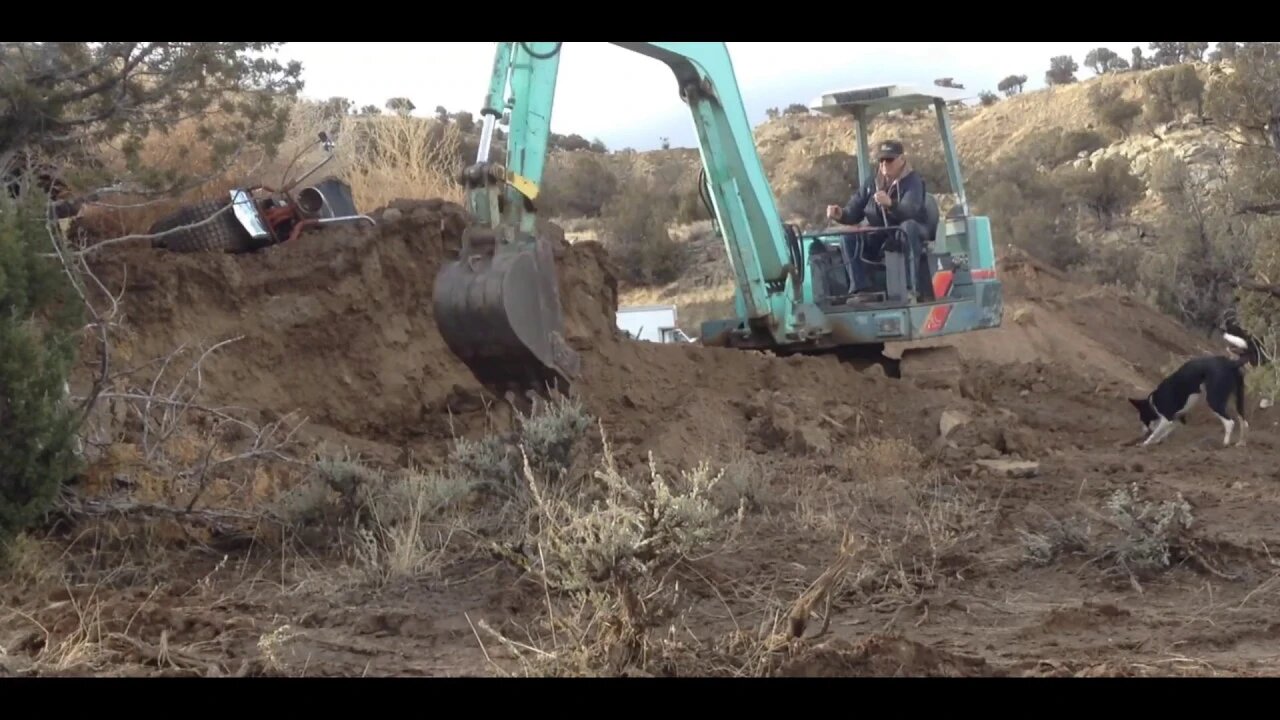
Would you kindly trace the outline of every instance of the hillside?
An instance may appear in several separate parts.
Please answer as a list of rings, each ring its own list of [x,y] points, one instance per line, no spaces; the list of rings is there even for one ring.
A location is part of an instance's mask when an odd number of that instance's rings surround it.
[[[1201,224],[1227,223],[1232,210],[1221,204],[1241,202],[1223,195],[1238,169],[1238,139],[1195,112],[1228,76],[1219,66],[1200,64],[1099,76],[1085,81],[1002,98],[988,107],[966,107],[953,110],[953,127],[966,172],[966,188],[973,208],[992,217],[998,247],[1017,246],[1088,282],[1115,284],[1176,318],[1208,329],[1219,325],[1232,306],[1228,287],[1215,285],[1186,299],[1175,297],[1178,289],[1199,283],[1188,262],[1230,263],[1248,248],[1224,249],[1221,260],[1195,248],[1188,217],[1199,217]],[[756,128],[758,147],[786,220],[811,228],[821,226],[824,205],[844,202],[854,188],[857,167],[851,152],[856,145],[853,123],[816,115],[782,115]],[[669,234],[687,239],[689,251],[682,277],[667,282],[629,283],[623,293],[624,305],[671,301],[681,306],[687,332],[696,334],[701,320],[729,311],[732,293],[723,250],[707,225],[694,215],[692,223],[678,214],[671,219]],[[947,208],[952,200],[932,113],[912,117],[888,116],[873,125],[872,143],[894,137],[905,143],[914,164]],[[1204,87],[1193,97],[1153,104],[1150,88],[1167,86],[1188,69]],[[697,155],[668,153],[648,162],[687,183],[696,182]],[[605,219],[568,219],[575,238],[612,239]],[[1232,272],[1228,266],[1204,272]]]

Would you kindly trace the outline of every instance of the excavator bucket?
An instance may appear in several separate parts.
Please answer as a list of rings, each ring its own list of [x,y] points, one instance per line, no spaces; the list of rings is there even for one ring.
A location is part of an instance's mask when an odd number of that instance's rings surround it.
[[[449,348],[467,365],[480,382],[500,395],[509,390],[521,393],[566,386],[579,376],[580,356],[566,344],[552,245],[545,237],[524,238],[514,244],[499,243],[493,230],[473,226],[464,233],[459,259],[444,266],[437,275],[433,291],[433,309],[438,329]]]

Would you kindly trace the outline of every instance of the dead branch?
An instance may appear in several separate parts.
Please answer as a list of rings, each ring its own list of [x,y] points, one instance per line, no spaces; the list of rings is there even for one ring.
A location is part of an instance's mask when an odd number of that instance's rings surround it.
[[[207,349],[186,369],[167,393],[160,390],[162,380],[176,357],[188,349],[185,343],[161,360],[161,366],[147,389],[129,388],[123,393],[115,393],[111,395],[138,401],[130,405],[143,426],[141,441],[145,458],[152,460],[158,451],[180,426],[182,420],[195,404],[195,400],[203,390],[203,364],[214,351],[231,343],[241,340],[243,335],[220,341]],[[194,382],[184,393],[184,388],[194,373]],[[243,421],[238,421],[244,428],[254,430],[253,426]]]
[[[1243,289],[1271,294],[1273,296],[1280,298],[1280,284],[1266,284],[1259,282],[1246,280],[1238,282],[1238,286]]]
[[[131,637],[123,633],[110,633],[106,639],[128,645],[144,661],[162,670],[167,669],[195,672],[202,675],[209,674],[213,671],[220,675],[225,675],[228,669],[222,664],[187,651],[170,646],[167,629],[162,631],[158,646],[153,646],[139,639]]]
[[[794,603],[789,613],[790,638],[797,639],[802,637],[805,631],[814,606],[825,600],[825,610],[823,626],[816,637],[824,635],[829,629],[832,598],[836,588],[850,569],[857,550],[861,548],[861,543],[855,541],[852,535],[846,530],[839,549],[837,558]]]
[[[223,535],[236,535],[244,532],[244,524],[256,524],[264,520],[283,526],[287,526],[287,520],[266,508],[253,512],[241,511],[228,508],[211,509],[207,508],[197,508],[191,509],[155,503],[143,503],[117,498],[88,498],[65,493],[60,499],[58,508],[66,517],[74,519],[87,519],[109,517],[118,517],[152,519],[169,519],[195,523]]]
[[[206,490],[211,471],[223,466],[238,462],[263,458],[269,458],[290,461],[288,457],[280,452],[280,448],[288,445],[300,427],[301,423],[289,429],[282,439],[275,441],[269,440],[292,414],[291,413],[278,420],[269,424],[257,432],[249,448],[235,455],[212,460],[216,442],[211,442],[198,470],[187,473],[179,473],[179,477],[185,479],[192,474],[197,475],[195,482],[197,489],[185,508],[190,511]]]
[[[111,328],[116,325],[120,309],[120,301],[127,285],[127,274],[118,293],[112,294],[91,269],[82,256],[73,256],[66,251],[63,238],[57,222],[49,221],[45,222],[50,241],[67,277],[91,318],[85,330],[90,332],[97,331],[100,357],[98,371],[88,394],[84,399],[79,409],[77,427],[81,427],[90,415],[101,393],[105,389],[110,373],[110,360],[111,348],[109,334]],[[101,309],[89,299],[87,281],[91,281],[109,301],[110,309]]]

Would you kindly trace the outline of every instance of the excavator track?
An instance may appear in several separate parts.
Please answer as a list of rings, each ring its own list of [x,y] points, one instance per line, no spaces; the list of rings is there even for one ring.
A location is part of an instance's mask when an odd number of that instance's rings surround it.
[[[963,372],[962,358],[957,348],[947,344],[913,344],[886,348],[885,356],[895,367],[893,376],[911,380],[920,386],[953,388],[957,386]]]
[[[464,233],[459,259],[444,266],[437,275],[433,290],[433,308],[438,329],[451,351],[465,363],[481,383],[500,396],[511,390],[517,393],[563,391],[579,376],[581,357],[565,343],[562,312],[551,244],[546,238],[525,239],[509,245],[501,244],[492,230],[473,226]]]

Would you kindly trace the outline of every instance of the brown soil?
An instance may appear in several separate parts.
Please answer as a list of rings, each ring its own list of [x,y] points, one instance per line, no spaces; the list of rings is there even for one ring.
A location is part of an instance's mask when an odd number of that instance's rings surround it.
[[[734,632],[767,624],[780,604],[790,604],[824,570],[847,527],[867,538],[858,567],[833,598],[828,637],[798,639],[767,663],[752,665],[731,653],[672,660],[667,672],[746,672],[749,666],[787,675],[1261,674],[1275,671],[1277,534],[1274,518],[1280,510],[1280,451],[1274,415],[1255,409],[1248,446],[1222,449],[1220,423],[1200,413],[1157,450],[1120,447],[1138,428],[1126,397],[1138,394],[1182,357],[1213,347],[1132,299],[1075,285],[1024,257],[1004,260],[1009,297],[1004,329],[958,340],[965,374],[952,389],[892,379],[827,358],[774,358],[761,353],[622,341],[612,329],[618,291],[602,250],[590,243],[564,246],[560,279],[572,344],[584,355],[584,377],[574,390],[601,425],[624,467],[656,460],[685,469],[701,461],[739,469],[735,491],[750,507],[734,543],[682,570],[692,600],[685,623],[713,647]],[[464,220],[458,207],[404,200],[373,229],[332,228],[248,257],[181,256],[145,249],[104,251],[94,265],[106,288],[128,287],[123,300],[131,335],[118,362],[137,366],[178,346],[241,338],[210,356],[202,377],[205,403],[249,407],[265,422],[295,410],[309,418],[306,438],[356,449],[389,462],[440,463],[453,436],[477,437],[505,420],[439,338],[431,313],[431,284],[440,260],[455,248]],[[482,553],[448,560],[434,574],[389,587],[324,584],[332,565],[318,556],[288,559],[256,547],[211,553],[197,545],[144,544],[111,556],[100,531],[60,556],[68,581],[7,586],[0,615],[0,671],[126,674],[485,674],[513,667],[510,653],[477,630],[481,620],[515,638],[547,609],[544,591]],[[1122,531],[1106,521],[1111,494],[1132,487],[1154,502],[1185,498],[1195,519],[1187,534],[1169,541],[1171,566],[1150,574],[1122,568],[1106,550],[1124,542]],[[1088,527],[1083,548],[1061,543],[1043,562],[1028,560],[1029,532],[1053,541],[1063,520]],[[1030,477],[1008,477],[977,461],[1019,460],[1039,463]],[[96,634],[84,632],[86,606],[96,610]],[[943,414],[963,422],[939,440]]]

